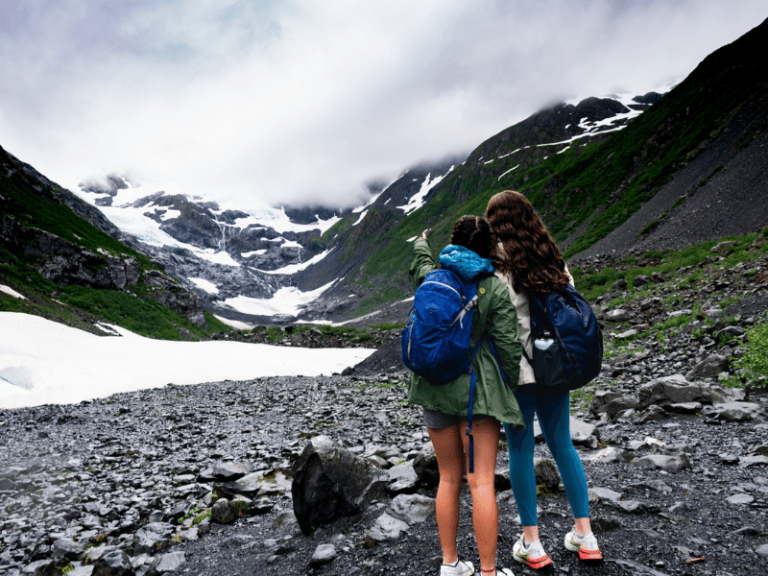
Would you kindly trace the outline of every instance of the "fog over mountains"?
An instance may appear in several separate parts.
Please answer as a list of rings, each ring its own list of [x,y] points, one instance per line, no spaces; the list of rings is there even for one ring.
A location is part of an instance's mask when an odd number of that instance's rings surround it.
[[[453,221],[462,214],[482,214],[491,195],[506,189],[520,190],[535,205],[568,259],[577,260],[602,254],[640,253],[653,249],[679,248],[728,235],[759,231],[768,223],[768,155],[768,63],[751,58],[768,40],[768,24],[764,22],[743,37],[711,54],[682,82],[668,92],[609,96],[553,105],[485,140],[467,155],[406,167],[395,181],[369,185],[369,201],[357,207],[305,206],[247,207],[221,204],[214,198],[195,197],[138,182],[119,174],[107,174],[100,181],[84,180],[73,196],[11,155],[1,194],[17,204],[7,213],[27,226],[38,226],[55,235],[62,233],[35,218],[14,195],[19,193],[13,174],[25,172],[24,189],[42,191],[73,209],[100,230],[147,257],[170,278],[199,304],[175,307],[204,325],[198,305],[236,328],[307,321],[330,322],[356,321],[368,322],[403,321],[412,291],[406,274],[412,239],[429,227],[436,248],[447,242]],[[78,264],[80,272],[58,282],[78,283],[89,266]],[[40,253],[29,264],[36,270],[49,270]],[[25,280],[4,281],[10,288],[23,292]],[[8,237],[3,244],[16,255],[21,248]],[[93,260],[92,271],[106,265]],[[89,255],[100,245],[94,240]],[[136,285],[142,290],[143,274]]]

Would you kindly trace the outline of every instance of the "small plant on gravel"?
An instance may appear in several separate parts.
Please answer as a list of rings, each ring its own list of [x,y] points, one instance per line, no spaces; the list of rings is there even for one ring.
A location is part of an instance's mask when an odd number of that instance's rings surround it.
[[[177,522],[178,524],[182,524],[189,518],[198,514],[200,513],[199,509],[195,507],[180,518],[179,518]]]
[[[232,509],[237,513],[237,515],[241,517],[245,515],[250,507],[250,503],[244,500],[235,500],[231,505]]]
[[[60,569],[62,575],[66,575],[74,570],[74,565],[70,563],[64,566]]]
[[[195,517],[192,524],[195,526],[199,524],[205,520],[206,519],[211,517],[212,513],[211,509],[206,509],[206,510]]]

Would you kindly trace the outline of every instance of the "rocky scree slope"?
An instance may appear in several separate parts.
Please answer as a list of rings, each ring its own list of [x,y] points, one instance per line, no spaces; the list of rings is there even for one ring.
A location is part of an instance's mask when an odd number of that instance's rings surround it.
[[[440,555],[434,511],[436,464],[422,426],[419,409],[406,403],[406,379],[396,371],[366,372],[365,361],[351,375],[314,378],[264,378],[243,382],[224,382],[133,392],[71,406],[48,406],[0,412],[0,574],[109,574],[161,574],[171,570],[202,574],[243,574],[276,570],[289,574],[398,574],[438,572]],[[571,527],[570,510],[550,454],[539,439],[536,449],[542,540],[559,571],[610,574],[764,574],[768,566],[768,532],[764,523],[768,499],[768,400],[763,381],[749,380],[745,389],[722,387],[736,377],[749,328],[767,321],[768,279],[764,253],[744,265],[721,268],[728,246],[717,246],[710,259],[669,277],[628,273],[599,297],[598,313],[606,326],[606,353],[602,374],[587,387],[572,394],[572,437],[583,460],[590,488],[591,515],[606,561],[599,567],[587,568],[562,547],[562,537]],[[499,566],[512,566],[512,546],[520,531],[504,450],[499,456],[496,484],[500,511]],[[468,490],[462,490],[459,554],[476,562]],[[633,264],[653,265],[651,258]]]
[[[200,300],[183,288],[178,281],[164,273],[161,265],[113,238],[120,235],[119,231],[96,210],[0,148],[0,281],[25,296],[27,303],[3,297],[2,309],[36,313],[98,332],[92,325],[94,320],[105,320],[99,312],[99,300],[119,300],[127,295],[140,298],[150,310],[156,302],[167,309],[166,318],[184,336],[207,326]],[[105,319],[122,325],[125,317],[117,314]]]

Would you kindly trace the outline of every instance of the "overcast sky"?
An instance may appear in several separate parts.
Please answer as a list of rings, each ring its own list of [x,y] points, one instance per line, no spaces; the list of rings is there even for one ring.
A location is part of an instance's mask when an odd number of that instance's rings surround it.
[[[260,201],[275,205],[318,201],[338,205],[358,202],[368,180],[391,180],[411,164],[471,150],[486,139],[544,107],[562,100],[619,92],[643,93],[684,78],[709,53],[741,36],[768,16],[764,0],[167,0],[1,0],[0,5],[0,145],[70,190],[87,177],[115,172],[158,183],[168,189],[238,202],[245,208]]]

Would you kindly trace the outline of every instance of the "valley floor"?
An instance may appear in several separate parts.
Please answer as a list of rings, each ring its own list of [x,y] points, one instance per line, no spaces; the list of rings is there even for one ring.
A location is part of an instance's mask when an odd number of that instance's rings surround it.
[[[59,567],[69,566],[75,576],[91,573],[92,565],[81,564],[84,556],[94,561],[107,550],[124,549],[136,564],[137,575],[144,573],[153,559],[168,556],[183,564],[178,570],[197,575],[304,574],[438,574],[440,553],[434,514],[393,540],[366,544],[366,535],[391,502],[391,497],[373,504],[365,513],[318,528],[310,537],[302,534],[291,515],[290,466],[312,435],[325,434],[361,455],[392,454],[408,460],[423,449],[419,409],[405,403],[405,381],[400,377],[357,378],[351,377],[288,378],[284,377],[136,391],[86,403],[0,411],[0,575],[15,575],[34,562],[41,575],[54,558]],[[768,451],[767,397],[752,398],[763,408],[757,419],[734,423],[699,415],[664,414],[655,419],[597,419],[584,399],[574,399],[575,416],[598,425],[579,447],[591,490],[593,523],[607,561],[598,567],[583,566],[560,542],[572,523],[566,495],[559,489],[539,499],[542,538],[558,572],[601,574],[711,574],[762,575],[768,571],[768,458],[749,456]],[[210,506],[210,494],[217,482],[211,471],[222,464],[245,464],[273,479],[246,515],[232,525],[210,524],[208,532],[187,530],[193,516]],[[499,564],[525,574],[529,569],[512,565],[512,546],[520,531],[509,485],[506,454],[499,452],[497,486],[500,514]],[[692,466],[676,473],[630,463],[631,459],[653,454],[686,456]],[[459,550],[463,557],[477,563],[467,488],[463,492]],[[311,566],[312,555],[320,544],[333,544],[338,556],[327,565]],[[628,455],[627,461],[593,457],[607,447]],[[436,488],[422,483],[417,492],[434,499]],[[536,454],[550,459],[549,451],[539,443]]]

